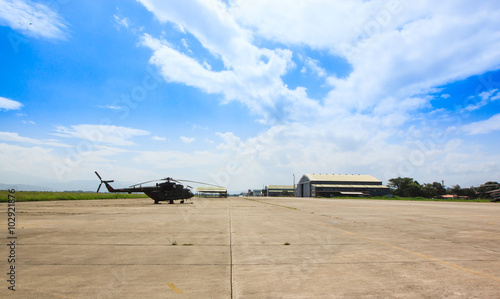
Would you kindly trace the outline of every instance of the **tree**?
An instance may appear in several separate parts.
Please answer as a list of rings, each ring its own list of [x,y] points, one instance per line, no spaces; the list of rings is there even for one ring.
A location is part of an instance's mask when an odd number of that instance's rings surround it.
[[[462,188],[458,185],[456,185],[451,188],[445,189],[442,183],[434,182],[432,184],[426,183],[422,185],[417,181],[412,178],[404,177],[397,177],[389,180],[387,185],[390,189],[392,194],[396,196],[407,197],[415,197],[422,196],[427,198],[431,198],[446,194],[454,194],[460,196],[467,196],[472,199],[472,198],[485,197],[490,198],[488,191],[497,190],[500,186],[498,182],[492,181],[487,182],[478,187]]]
[[[425,183],[422,187],[422,196],[428,198],[433,198],[442,195],[446,194],[446,190],[441,183],[435,182],[431,183],[433,184],[427,183]]]
[[[456,185],[451,189],[451,193],[455,195],[461,196],[462,194],[462,190],[461,188],[458,184]]]
[[[437,182],[433,182],[432,184],[437,193],[437,195],[442,195],[446,194],[446,190],[443,185],[442,183]]]
[[[387,185],[395,196],[402,196],[403,191],[412,181],[413,183],[413,179],[409,178],[405,178],[397,177],[399,178],[394,178],[389,180]]]
[[[433,184],[427,183],[425,183],[422,187],[422,192],[424,197],[429,198],[433,198],[439,195],[437,190],[436,189]]]
[[[387,184],[391,191],[395,196],[408,197],[415,197],[422,196],[423,192],[422,191],[422,186],[416,181],[412,178],[404,177],[406,178],[397,177],[399,178],[394,178],[389,180],[388,184]]]

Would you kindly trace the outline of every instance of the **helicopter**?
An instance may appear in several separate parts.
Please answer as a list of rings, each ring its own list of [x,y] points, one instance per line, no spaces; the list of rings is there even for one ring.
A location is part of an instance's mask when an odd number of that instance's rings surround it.
[[[109,183],[115,182],[112,180],[103,180],[96,170],[95,172],[100,181],[97,191],[98,194],[103,183],[109,192],[124,192],[129,193],[143,192],[152,199],[153,199],[155,204],[159,204],[160,201],[167,201],[171,204],[173,204],[175,200],[180,200],[180,203],[184,203],[188,199],[194,196],[191,190],[191,186],[184,187],[184,185],[179,181],[189,182],[220,187],[220,186],[200,182],[184,180],[178,180],[168,177],[163,179],[147,181],[133,185],[128,188],[124,188],[114,189]],[[158,181],[164,181],[151,186],[141,186],[145,184]]]

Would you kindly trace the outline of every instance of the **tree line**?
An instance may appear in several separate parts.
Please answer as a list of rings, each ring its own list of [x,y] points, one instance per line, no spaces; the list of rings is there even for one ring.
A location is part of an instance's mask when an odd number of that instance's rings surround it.
[[[427,183],[421,184],[412,178],[404,177],[389,179],[387,186],[390,188],[391,192],[394,196],[407,197],[416,197],[433,198],[448,194],[462,197],[466,196],[472,199],[481,197],[484,192],[488,191],[489,186],[498,185],[498,182],[487,182],[481,186],[475,187],[463,188],[458,185],[456,185],[450,188],[445,188],[444,184],[439,182]]]

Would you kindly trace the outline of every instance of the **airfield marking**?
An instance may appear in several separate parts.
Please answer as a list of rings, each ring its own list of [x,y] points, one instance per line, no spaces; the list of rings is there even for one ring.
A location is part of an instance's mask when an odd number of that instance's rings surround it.
[[[336,227],[329,225],[325,225],[324,223],[320,223],[310,220],[306,218],[307,221],[316,224],[320,224],[327,227],[344,233],[349,235],[369,241],[380,245],[394,249],[425,259],[438,263],[442,265],[446,266],[465,272],[477,275],[496,281],[500,282],[500,278],[475,270],[471,269],[452,263],[448,262],[435,258],[416,252],[400,247],[396,246],[386,243],[367,237]],[[296,208],[276,204],[268,203],[263,201],[248,199],[254,201],[275,206],[305,212],[301,210]]]
[[[168,286],[178,294],[182,294],[183,292],[179,289],[172,283],[167,283]]]

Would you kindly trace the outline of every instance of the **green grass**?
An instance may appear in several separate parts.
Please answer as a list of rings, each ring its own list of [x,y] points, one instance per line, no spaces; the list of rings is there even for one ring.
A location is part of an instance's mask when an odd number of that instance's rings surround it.
[[[413,201],[430,201],[451,202],[491,202],[491,199],[438,199],[419,197],[400,197],[396,196],[392,197],[382,196],[376,196],[372,197],[335,197],[331,199],[364,199],[368,200],[372,199],[381,200],[392,200]]]
[[[108,199],[114,199],[137,198],[147,198],[147,196],[143,194],[112,193],[74,192],[49,192],[27,191],[16,191],[13,195],[15,196],[16,202],[35,201],[44,201],[67,200],[85,200]],[[9,191],[0,191],[0,202],[8,202]]]

